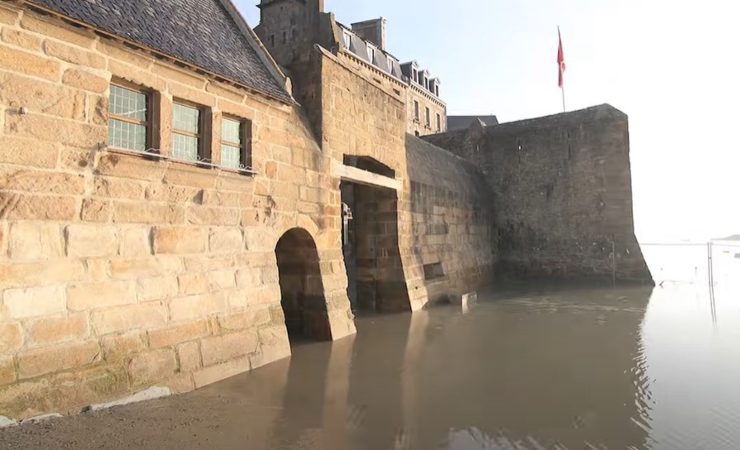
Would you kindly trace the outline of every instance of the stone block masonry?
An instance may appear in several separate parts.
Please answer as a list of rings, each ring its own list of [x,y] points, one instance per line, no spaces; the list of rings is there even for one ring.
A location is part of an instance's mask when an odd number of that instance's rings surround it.
[[[358,275],[362,291],[377,299],[376,309],[384,312],[417,311],[433,300],[467,293],[492,280],[495,268],[527,277],[606,278],[615,262],[619,279],[645,280],[649,276],[633,234],[626,116],[607,107],[561,116],[430,137],[449,152],[407,134],[409,99],[400,82],[357,57],[308,36],[287,53],[297,104],[281,86],[280,72],[252,39],[250,32],[230,22],[246,41],[219,38],[239,47],[257,74],[274,74],[276,79],[258,79],[267,90],[241,82],[135,42],[124,44],[81,19],[101,5],[92,4],[76,19],[61,15],[60,2],[36,0],[0,4],[0,415],[19,420],[52,412],[75,413],[87,405],[114,401],[155,385],[182,393],[290,356],[290,332],[320,339],[339,339],[355,333],[348,272]],[[145,97],[146,121],[111,114],[111,83]],[[355,226],[357,254],[345,261],[343,242],[343,188],[348,186],[363,226]],[[114,124],[146,127],[146,148],[156,152],[134,152],[108,145]],[[200,112],[195,134],[174,118],[176,102]],[[173,147],[194,138],[201,161],[177,160]],[[226,163],[234,153],[234,135],[225,119],[239,123],[239,161],[251,170],[228,168]],[[204,12],[228,14],[222,2],[198,1]],[[317,15],[310,20],[333,35],[330,15]],[[192,31],[170,21],[178,40]],[[159,5],[176,8],[181,0],[160,0]],[[322,2],[309,2],[319,11]]]
[[[280,302],[281,298],[274,249],[281,235],[299,226],[315,241],[321,267],[341,267],[338,183],[325,175],[329,164],[296,107],[172,64],[21,6],[4,4],[0,6],[0,261],[0,415],[21,419],[49,412],[74,413],[87,405],[115,400],[156,384],[180,393],[291,355]],[[212,141],[218,144],[222,115],[246,119],[250,122],[253,175],[107,150],[109,86],[114,79],[154,92],[158,146],[164,155],[170,152],[171,106],[174,99],[186,100],[206,107],[214,125]],[[328,270],[323,275],[332,340],[354,332],[344,272]],[[218,161],[221,145],[214,145],[213,158]]]
[[[608,104],[575,112],[487,127],[473,126],[469,129],[424,138],[430,142],[448,149],[469,160],[481,168],[491,189],[498,232],[499,270],[513,277],[528,279],[611,280],[613,276],[619,281],[652,283],[652,278],[634,233],[629,146],[628,117]]]
[[[471,163],[411,135],[407,135],[406,150],[410,180],[412,223],[413,251],[423,265],[424,280],[430,301],[447,300],[492,282],[497,254],[497,237],[493,222],[495,210],[490,203],[491,193],[484,177]]]

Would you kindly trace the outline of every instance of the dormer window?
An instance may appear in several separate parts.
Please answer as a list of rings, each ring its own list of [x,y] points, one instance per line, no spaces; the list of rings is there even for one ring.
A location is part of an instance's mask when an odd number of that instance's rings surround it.
[[[351,49],[351,35],[349,32],[345,31],[344,31],[343,35],[345,48],[350,49]]]
[[[375,53],[376,49],[373,47],[369,45],[368,46],[368,54],[369,60],[371,64],[374,64],[375,60]]]

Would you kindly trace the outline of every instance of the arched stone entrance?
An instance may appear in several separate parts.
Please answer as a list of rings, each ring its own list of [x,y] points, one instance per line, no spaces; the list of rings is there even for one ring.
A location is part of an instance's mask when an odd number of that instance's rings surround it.
[[[305,230],[301,228],[295,228],[286,232],[277,243],[275,250],[279,273],[279,282],[281,290],[281,304],[285,317],[285,321],[291,344],[303,339],[324,340],[332,339],[323,284],[320,271],[318,251],[311,235]]]

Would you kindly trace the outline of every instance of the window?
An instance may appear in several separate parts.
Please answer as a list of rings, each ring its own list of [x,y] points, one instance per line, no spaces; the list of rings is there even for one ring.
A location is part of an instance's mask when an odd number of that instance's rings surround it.
[[[285,44],[287,43],[287,32],[285,31],[283,31],[282,36],[282,43]]]
[[[432,126],[431,125],[431,115],[429,107],[426,107],[425,114],[425,125],[428,127]]]
[[[222,120],[221,133],[221,166],[237,169],[243,169],[249,166],[250,151],[249,147],[250,141],[249,137],[251,128],[251,122],[246,120],[242,120],[225,116]]]
[[[368,46],[368,50],[369,62],[374,64],[375,60],[375,48]]]
[[[151,142],[149,134],[151,130],[149,108],[149,94],[143,90],[112,84],[110,88],[109,117],[109,146],[141,151],[146,151]]]
[[[343,35],[344,39],[345,48],[350,49],[351,49],[351,36],[348,31],[344,31]]]
[[[173,108],[172,156],[178,159],[190,161],[206,160],[203,150],[205,146],[203,144],[203,122],[202,124],[203,113],[202,109],[194,106],[179,102],[174,102]]]
[[[276,46],[275,45],[275,38],[274,34],[270,36],[270,42],[272,47]]]
[[[437,131],[440,132],[441,132],[441,116],[442,115],[438,114],[436,116],[437,127]]]
[[[444,271],[442,264],[438,262],[439,263],[426,264],[423,266],[425,278],[425,280],[434,280],[446,277]]]
[[[420,118],[419,105],[418,101],[414,101],[414,112],[415,116],[414,116],[416,121],[419,121]]]

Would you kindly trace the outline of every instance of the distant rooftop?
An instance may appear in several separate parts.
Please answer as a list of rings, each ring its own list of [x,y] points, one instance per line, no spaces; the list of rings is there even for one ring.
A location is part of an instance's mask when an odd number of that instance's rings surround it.
[[[431,78],[428,70],[420,69],[416,60],[401,64],[399,60],[385,49],[385,19],[379,18],[355,23],[349,27],[337,21],[337,24],[340,28],[340,42],[344,49],[363,60],[369,63],[389,75],[417,88],[421,89],[434,96],[439,97],[440,78]]]
[[[472,115],[460,116],[448,115],[447,130],[452,131],[467,129],[478,119],[485,126],[494,126],[500,123],[495,115],[482,115],[478,116]]]

